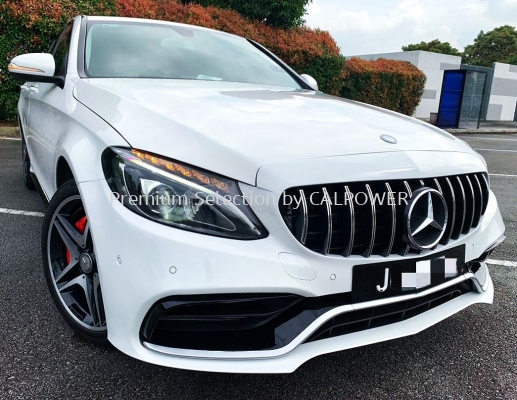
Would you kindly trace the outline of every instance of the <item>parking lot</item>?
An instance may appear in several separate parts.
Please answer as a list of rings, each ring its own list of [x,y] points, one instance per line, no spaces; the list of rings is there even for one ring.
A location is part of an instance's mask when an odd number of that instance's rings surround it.
[[[43,277],[40,249],[40,231],[44,209],[37,193],[24,188],[21,172],[21,141],[0,138],[0,398],[13,399],[57,398],[188,399],[357,399],[447,399],[517,399],[517,135],[466,135],[461,137],[486,158],[491,176],[491,187],[497,196],[507,228],[507,240],[491,257],[490,268],[495,287],[495,305],[475,305],[415,336],[319,357],[308,362],[291,375],[242,375],[193,372],[157,367],[130,358],[115,350],[94,347],[75,336],[62,319],[53,304]],[[16,211],[36,212],[31,214]]]

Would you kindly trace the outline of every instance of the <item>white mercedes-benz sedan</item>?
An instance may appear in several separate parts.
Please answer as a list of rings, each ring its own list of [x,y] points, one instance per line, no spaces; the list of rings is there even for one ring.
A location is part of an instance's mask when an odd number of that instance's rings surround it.
[[[26,54],[14,58],[8,68],[13,77],[23,82],[18,110],[22,139],[25,186],[38,189],[47,206],[41,241],[44,272],[52,298],[65,321],[82,337],[97,344],[110,344],[132,357],[158,365],[195,370],[249,373],[289,373],[314,356],[415,334],[475,303],[492,303],[494,290],[485,259],[504,238],[505,230],[483,158],[462,141],[426,123],[382,109],[322,94],[311,76],[301,76],[259,44],[233,35],[189,25],[134,19],[78,16],[66,25],[48,53]]]

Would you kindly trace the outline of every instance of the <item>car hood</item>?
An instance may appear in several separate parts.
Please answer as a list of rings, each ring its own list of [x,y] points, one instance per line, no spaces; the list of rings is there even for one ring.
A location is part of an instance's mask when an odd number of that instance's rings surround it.
[[[114,127],[132,147],[154,153],[224,175],[255,186],[258,169],[265,165],[299,160],[369,153],[424,151],[472,152],[469,146],[445,132],[420,121],[375,107],[315,92],[239,83],[146,79],[81,79],[73,89],[76,99]],[[381,139],[381,135],[390,135],[398,141],[395,145]]]

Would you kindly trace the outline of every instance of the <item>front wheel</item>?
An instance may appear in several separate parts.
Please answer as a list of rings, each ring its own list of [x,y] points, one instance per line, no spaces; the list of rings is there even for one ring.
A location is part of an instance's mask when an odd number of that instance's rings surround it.
[[[53,299],[59,311],[65,320],[78,335],[91,342],[101,345],[108,345],[107,334],[107,328],[98,269],[89,221],[84,208],[78,188],[72,180],[60,187],[52,199],[47,210],[43,225],[42,238],[42,254],[45,278]]]

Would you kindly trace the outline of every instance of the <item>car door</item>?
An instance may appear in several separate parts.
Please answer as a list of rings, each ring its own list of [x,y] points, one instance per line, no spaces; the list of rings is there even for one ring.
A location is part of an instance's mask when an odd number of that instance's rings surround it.
[[[52,168],[55,150],[56,138],[62,135],[66,129],[66,93],[64,89],[52,83],[30,82],[26,84],[29,90],[29,111],[25,127],[27,143],[30,150],[31,164],[33,170],[36,175],[43,190],[47,196],[52,193],[55,185],[54,172]],[[68,55],[74,22],[70,22],[62,31],[50,51],[54,56],[56,67],[55,76],[66,76],[68,61]]]

